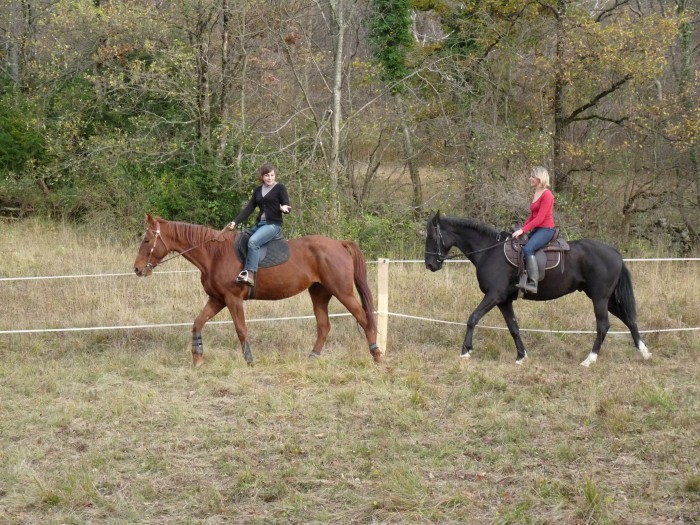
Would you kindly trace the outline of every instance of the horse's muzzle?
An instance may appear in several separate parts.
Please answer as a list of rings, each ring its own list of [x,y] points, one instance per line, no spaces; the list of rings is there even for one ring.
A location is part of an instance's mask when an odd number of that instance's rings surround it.
[[[441,269],[442,265],[438,263],[430,262],[426,262],[425,264],[426,268],[432,272],[435,272]]]
[[[139,268],[135,267],[134,268],[134,272],[137,276],[141,277],[145,277],[149,276],[152,272],[153,270],[153,266],[149,264],[148,264],[139,270]]]

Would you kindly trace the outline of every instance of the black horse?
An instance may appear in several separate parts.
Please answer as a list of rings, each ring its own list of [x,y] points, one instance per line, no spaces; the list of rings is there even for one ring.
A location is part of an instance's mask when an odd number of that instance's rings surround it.
[[[503,248],[503,234],[488,226],[471,220],[444,216],[437,212],[427,223],[425,258],[426,268],[434,272],[440,269],[450,249],[456,246],[474,264],[480,289],[486,295],[468,319],[466,335],[460,356],[470,358],[474,330],[480,319],[496,305],[501,312],[517,348],[516,364],[521,364],[527,355],[519,333],[519,327],[514,314],[513,303],[518,297],[518,270],[505,259]],[[558,268],[548,271],[540,283],[537,294],[524,294],[525,299],[540,301],[552,300],[575,291],[583,291],[592,300],[596,319],[597,336],[591,352],[581,364],[587,367],[597,360],[598,354],[610,326],[608,312],[616,316],[629,328],[635,345],[644,359],[650,358],[651,354],[641,339],[636,322],[636,307],[630,274],[620,254],[615,248],[596,241],[583,239],[569,242],[570,251],[565,252],[564,273]]]

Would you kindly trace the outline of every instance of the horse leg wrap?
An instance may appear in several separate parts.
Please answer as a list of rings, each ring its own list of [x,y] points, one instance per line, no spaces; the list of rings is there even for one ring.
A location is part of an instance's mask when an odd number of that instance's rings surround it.
[[[194,354],[201,355],[203,354],[203,342],[201,333],[197,333],[193,335],[192,350]]]
[[[375,351],[379,350],[379,346],[375,343],[373,343],[369,345],[369,349],[370,353],[373,353]]]

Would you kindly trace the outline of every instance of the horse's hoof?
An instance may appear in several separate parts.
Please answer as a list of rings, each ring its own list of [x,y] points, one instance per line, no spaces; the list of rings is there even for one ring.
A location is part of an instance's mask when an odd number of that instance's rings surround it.
[[[383,358],[383,353],[379,350],[373,350],[375,351],[371,351],[371,354],[375,363],[375,364],[379,364],[383,363],[384,359]]]
[[[582,365],[580,366],[588,367],[597,360],[597,354],[592,353],[588,355],[588,356],[584,361],[580,363]]]
[[[197,354],[193,354],[193,365],[196,369],[197,368],[201,367],[204,363],[204,359],[203,355]]]
[[[321,356],[321,354],[313,351],[311,351],[308,357],[312,359],[320,358]]]
[[[648,349],[644,343],[640,341],[639,348],[638,346],[638,351],[640,352],[643,359],[646,360],[650,359],[652,355],[648,350]]]
[[[471,352],[465,352],[460,355],[460,357],[463,359],[469,359],[471,356]]]

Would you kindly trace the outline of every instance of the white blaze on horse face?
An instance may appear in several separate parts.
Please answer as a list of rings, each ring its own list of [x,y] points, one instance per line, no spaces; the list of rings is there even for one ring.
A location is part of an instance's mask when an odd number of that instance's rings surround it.
[[[592,352],[588,355],[588,356],[581,364],[581,366],[588,367],[593,363],[596,362],[598,355]]]

